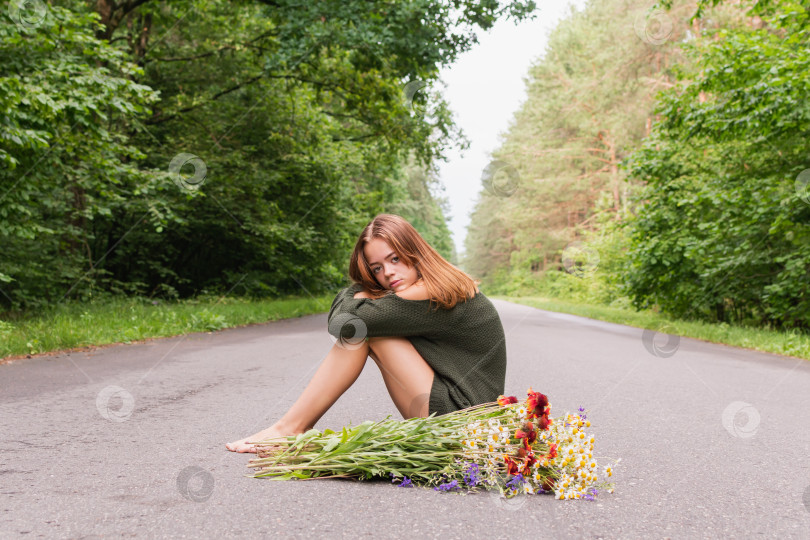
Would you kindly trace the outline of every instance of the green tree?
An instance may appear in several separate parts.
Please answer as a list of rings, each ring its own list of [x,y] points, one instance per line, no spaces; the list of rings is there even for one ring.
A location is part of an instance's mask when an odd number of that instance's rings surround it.
[[[142,193],[149,196],[147,223],[171,219],[171,210],[161,198],[162,175],[135,165],[144,154],[129,142],[127,135],[139,120],[148,116],[157,96],[152,89],[131,80],[140,75],[138,67],[128,62],[124,54],[93,36],[97,18],[91,13],[80,13],[50,5],[42,18],[23,13],[14,21],[8,14],[15,12],[4,2],[0,19],[0,60],[4,68],[0,83],[0,195],[0,278],[4,301],[11,305],[34,305],[68,294],[84,273],[95,270],[103,255],[93,250],[96,219],[111,214],[134,199],[138,205]]]
[[[428,171],[448,146],[464,142],[440,94],[429,89],[442,67],[476,42],[475,31],[489,28],[500,17],[526,18],[535,8],[532,1],[421,0],[409,2],[359,1],[338,2],[187,0],[171,2],[152,0],[66,2],[67,9],[45,5],[44,19],[34,24],[10,20],[5,2],[0,27],[4,63],[2,107],[0,233],[10,240],[0,259],[5,306],[30,307],[68,297],[84,298],[100,292],[177,296],[206,291],[258,294],[329,290],[342,281],[349,250],[362,226],[376,213],[395,207],[418,224],[440,250],[449,247],[449,233],[441,223],[441,203],[430,191],[431,180],[411,171]],[[403,200],[410,194],[425,204],[409,206]]]
[[[664,93],[658,110],[663,118],[632,162],[632,174],[647,183],[639,198],[647,201],[633,227],[632,265],[626,283],[638,307],[656,304],[678,316],[806,329],[810,323],[808,280],[810,274],[810,205],[805,174],[808,167],[806,138],[810,125],[808,103],[810,57],[807,4],[787,2],[758,11],[764,18],[744,27],[714,30],[684,47],[694,62],[694,69],[683,69],[678,86]]]

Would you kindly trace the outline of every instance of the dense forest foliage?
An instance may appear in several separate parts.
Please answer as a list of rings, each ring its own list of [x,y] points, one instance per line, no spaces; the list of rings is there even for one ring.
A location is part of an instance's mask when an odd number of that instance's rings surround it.
[[[177,298],[206,293],[259,296],[328,292],[343,283],[350,250],[363,226],[378,212],[403,214],[446,257],[483,281],[489,293],[548,293],[621,307],[652,308],[678,317],[783,328],[810,329],[810,159],[806,153],[810,121],[810,0],[776,2],[764,0],[592,0],[559,23],[527,76],[527,96],[485,170],[462,260],[457,261],[446,223],[449,208],[436,169],[449,147],[467,144],[436,84],[439,71],[476,43],[476,34],[503,17],[518,21],[542,12],[532,1],[460,0],[347,0],[343,2],[278,0],[111,0],[50,2],[3,1],[0,19],[0,311],[35,309],[65,300],[114,295]]]
[[[810,328],[810,160],[807,153],[810,124],[810,34],[809,2],[710,3],[670,2],[669,12],[626,0],[592,0],[583,11],[573,13],[553,31],[547,49],[528,74],[527,101],[517,113],[493,158],[518,172],[500,181],[510,189],[482,191],[467,240],[465,264],[493,288],[505,292],[545,291],[618,306],[652,307],[679,317],[786,328]]]
[[[363,226],[378,212],[403,214],[449,260],[455,259],[435,164],[450,146],[466,144],[439,92],[430,90],[441,68],[476,43],[476,32],[491,27],[498,18],[521,20],[536,10],[532,1],[415,0],[407,3],[378,0],[318,1],[124,0],[46,2],[13,0],[2,2],[0,20],[0,308],[33,309],[69,298],[83,300],[110,293],[181,298],[203,292],[263,296],[334,290],[345,278],[349,253]]]

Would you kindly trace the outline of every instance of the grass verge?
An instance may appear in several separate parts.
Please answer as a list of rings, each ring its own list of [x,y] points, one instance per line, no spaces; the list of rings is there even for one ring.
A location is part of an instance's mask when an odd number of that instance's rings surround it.
[[[326,296],[319,298],[289,298],[281,300],[253,300],[237,298],[199,299],[157,304],[141,299],[117,299],[90,303],[62,304],[45,313],[16,320],[0,320],[0,360],[48,352],[119,343],[129,343],[146,339],[209,331],[327,312],[334,296]],[[517,297],[493,295],[491,297],[550,311],[569,314],[723,344],[810,360],[810,335],[800,333],[671,319],[651,311],[636,311],[541,297]]]
[[[724,323],[707,323],[672,319],[650,311],[637,311],[596,305],[584,304],[554,298],[534,297],[516,297],[494,295],[490,297],[545,310],[576,315],[598,320],[654,330],[654,331],[765,352],[801,358],[810,360],[810,335],[799,332],[789,332],[758,328],[735,326]]]
[[[278,300],[253,300],[237,298],[216,298],[154,303],[143,299],[114,299],[89,303],[61,304],[46,312],[14,320],[0,320],[0,360],[48,352],[117,343],[129,343],[150,338],[165,337],[196,332],[204,332],[325,312],[329,310],[334,295],[318,298],[290,298]]]

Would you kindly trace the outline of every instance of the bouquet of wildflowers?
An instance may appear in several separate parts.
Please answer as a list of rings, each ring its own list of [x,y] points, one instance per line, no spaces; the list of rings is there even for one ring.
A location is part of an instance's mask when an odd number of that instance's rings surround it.
[[[597,461],[593,454],[594,437],[585,431],[591,425],[583,409],[556,419],[550,417],[550,405],[546,396],[529,388],[526,400],[520,404],[515,396],[500,396],[496,402],[487,403],[439,416],[401,420],[370,421],[338,431],[313,429],[286,440],[256,443],[257,458],[250,460],[248,467],[257,469],[251,477],[266,477],[279,480],[342,477],[363,480],[386,476],[402,486],[417,485],[443,491],[497,490],[508,499],[520,493],[533,494],[553,492],[557,499],[593,499],[601,488],[612,493],[614,485],[605,481],[614,474],[611,466],[604,467],[599,478]]]

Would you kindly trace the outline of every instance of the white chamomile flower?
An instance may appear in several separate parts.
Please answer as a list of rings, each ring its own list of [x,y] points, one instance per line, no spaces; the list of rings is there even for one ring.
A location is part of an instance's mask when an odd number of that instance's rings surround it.
[[[517,410],[518,417],[522,419],[526,417],[528,412],[527,408],[524,406],[520,406]]]
[[[527,482],[523,484],[524,493],[529,494],[535,494],[535,491],[533,487],[530,483]]]

